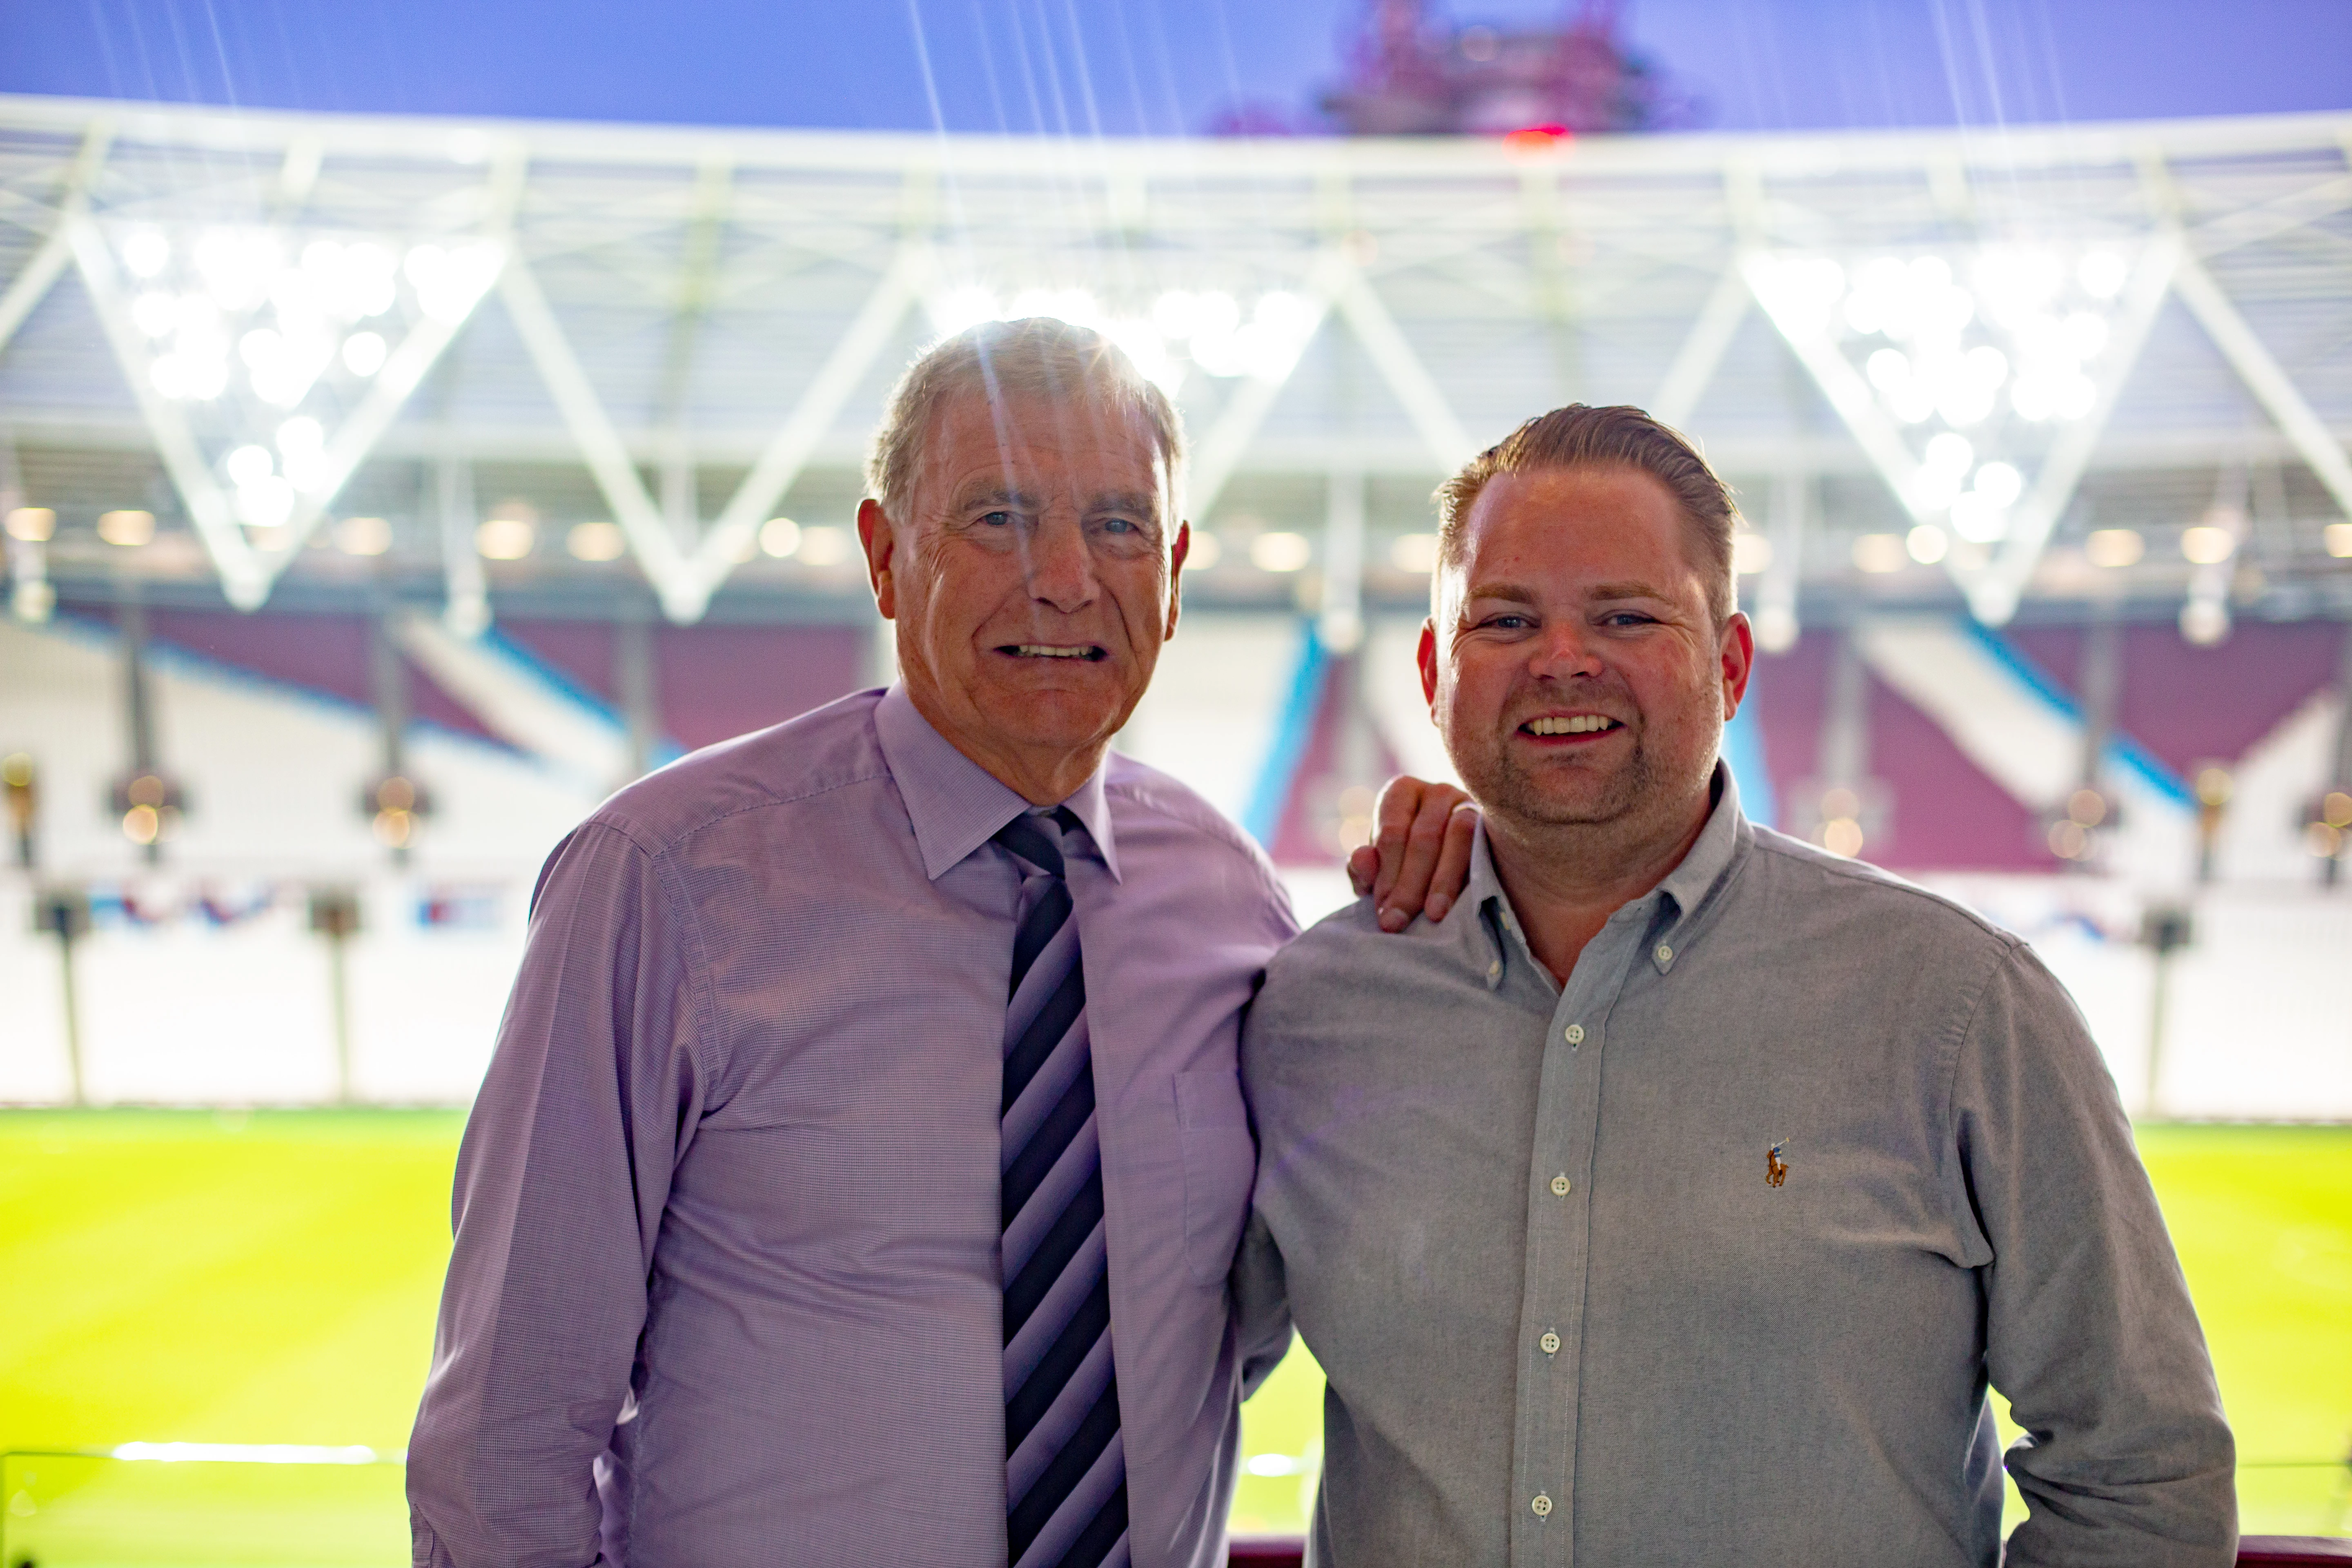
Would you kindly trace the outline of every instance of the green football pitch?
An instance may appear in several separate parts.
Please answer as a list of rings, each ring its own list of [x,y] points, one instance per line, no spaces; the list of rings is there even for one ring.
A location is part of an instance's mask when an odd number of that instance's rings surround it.
[[[406,1561],[398,1470],[390,1465],[131,1462],[60,1457],[133,1444],[289,1445],[393,1452],[404,1445],[425,1368],[447,1239],[448,1186],[460,1119],[446,1112],[0,1112],[0,1278],[7,1285],[0,1351],[0,1449],[18,1450],[0,1475],[5,1567],[146,1563],[391,1563]],[[2240,1446],[2244,1525],[2250,1532],[2341,1532],[2352,1524],[2345,1458],[2352,1436],[2352,1128],[2156,1125],[2139,1134],[2202,1314]],[[1319,1373],[1297,1351],[1244,1413],[1249,1463],[1234,1517],[1243,1531],[1297,1531],[1311,1492],[1319,1425]],[[285,1453],[280,1458],[359,1459],[360,1453]]]

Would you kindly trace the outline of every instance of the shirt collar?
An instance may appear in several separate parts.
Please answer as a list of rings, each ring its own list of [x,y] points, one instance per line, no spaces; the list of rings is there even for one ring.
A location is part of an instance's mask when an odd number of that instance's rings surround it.
[[[1671,933],[1684,931],[1728,869],[1742,841],[1754,837],[1739,803],[1736,782],[1729,767],[1718,759],[1713,778],[1717,797],[1705,827],[1681,862],[1662,880],[1658,889],[1673,901],[1675,911]]]
[[[1736,782],[1729,768],[1718,760],[1711,784],[1716,798],[1704,828],[1680,863],[1643,900],[1670,912],[1647,958],[1663,973],[1679,958],[1696,915],[1732,865],[1740,846],[1754,837],[1739,805]],[[1465,956],[1483,971],[1490,990],[1499,985],[1511,942],[1505,941],[1505,920],[1515,919],[1492,858],[1483,819],[1475,832],[1469,873],[1459,906],[1474,915],[1463,922]]]
[[[894,682],[877,705],[874,721],[880,749],[912,824],[928,878],[934,880],[988,842],[1007,823],[1031,807],[1030,803],[943,737],[916,709],[902,682]],[[1062,804],[1076,816],[1115,881],[1119,876],[1102,766]]]

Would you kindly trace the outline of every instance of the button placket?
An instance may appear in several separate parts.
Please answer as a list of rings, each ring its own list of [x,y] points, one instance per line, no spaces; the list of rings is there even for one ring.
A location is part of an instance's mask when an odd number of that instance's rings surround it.
[[[1574,1543],[1565,1513],[1572,1512],[1584,1290],[1595,1128],[1599,1112],[1602,1042],[1610,1012],[1640,963],[1656,955],[1648,930],[1654,909],[1622,911],[1586,950],[1555,998],[1538,1097],[1538,1121],[1521,1321],[1540,1327],[1520,1376],[1517,1481],[1529,1509],[1513,1533],[1512,1568],[1571,1568]],[[1553,1510],[1566,1510],[1559,1530],[1547,1522]]]
[[[1555,1510],[1568,1506],[1564,1486],[1573,1435],[1561,1431],[1560,1412],[1575,1404],[1576,1363],[1557,1352],[1568,1342],[1554,1325],[1580,1272],[1583,1244],[1576,1162],[1575,1110],[1580,1099],[1578,1079],[1593,1068],[1567,1041],[1570,1017],[1586,1005],[1581,991],[1574,1006],[1568,996],[1577,984],[1574,974],[1556,995],[1544,1037],[1546,1045],[1538,1100],[1522,1305],[1522,1321],[1541,1329],[1517,1380],[1516,1491],[1526,1508],[1512,1533],[1512,1568],[1552,1568],[1564,1563],[1570,1542],[1565,1531],[1548,1524]]]

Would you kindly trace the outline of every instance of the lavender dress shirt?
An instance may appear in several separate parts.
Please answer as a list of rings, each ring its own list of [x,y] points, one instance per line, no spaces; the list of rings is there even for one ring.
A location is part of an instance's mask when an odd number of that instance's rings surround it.
[[[998,1260],[1002,1031],[1020,875],[991,836],[1027,803],[951,746],[898,689],[856,694],[791,722],[694,755],[619,793],[558,847],[536,891],[529,946],[457,1162],[455,1248],[408,1465],[416,1563],[527,1567],[882,1563],[970,1568],[1005,1562],[1004,1391]],[[1255,1169],[1236,1064],[1238,1021],[1270,956],[1297,929],[1271,867],[1231,823],[1166,775],[1115,756],[1068,803],[1093,842],[1067,873],[1084,952],[1098,1102],[1114,1337],[1136,1568],[1218,1562],[1236,1467],[1240,1368],[1227,1285]]]

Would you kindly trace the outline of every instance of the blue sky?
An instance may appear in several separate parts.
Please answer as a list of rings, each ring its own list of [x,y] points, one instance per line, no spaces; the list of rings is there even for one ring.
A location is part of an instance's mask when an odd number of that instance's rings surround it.
[[[1226,106],[1253,102],[1306,119],[1318,91],[1339,76],[1340,34],[1360,0],[849,0],[820,5],[740,0],[0,0],[0,90],[349,110],[850,128],[1123,134],[1197,132]],[[2352,0],[1633,0],[1626,29],[1701,106],[1703,124],[1727,130],[2030,122],[2352,108]],[[1559,16],[1549,0],[1439,0],[1457,20],[1507,22]]]

